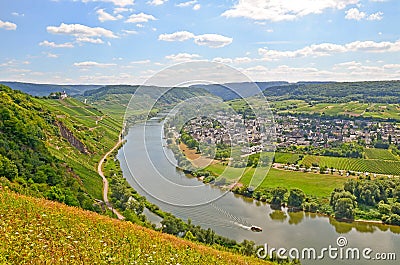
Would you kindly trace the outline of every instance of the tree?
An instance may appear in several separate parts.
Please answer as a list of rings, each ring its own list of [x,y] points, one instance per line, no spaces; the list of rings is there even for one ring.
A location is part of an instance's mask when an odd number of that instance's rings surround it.
[[[400,186],[397,186],[393,193],[393,197],[396,198],[397,202],[400,202]]]
[[[181,232],[184,232],[185,230],[185,224],[182,220],[171,215],[167,215],[161,222],[162,226],[162,231],[169,234],[177,235]]]
[[[241,243],[241,253],[245,255],[250,256],[254,254],[255,248],[255,243],[253,241],[245,240]]]
[[[271,202],[272,205],[281,205],[283,203],[285,194],[287,193],[287,189],[286,188],[278,187],[276,188],[275,188],[271,191],[272,197],[273,195]]]
[[[289,207],[300,208],[306,196],[305,196],[304,192],[300,189],[295,188],[295,189],[290,190],[290,193],[288,199],[288,205]]]
[[[344,219],[342,218],[350,219],[354,219],[354,202],[352,199],[348,198],[341,198],[336,202],[335,207],[335,217],[339,219]]]
[[[14,162],[7,158],[8,157],[2,156],[0,153],[0,177],[5,177],[11,181],[17,177],[18,177],[18,169]]]
[[[400,215],[400,203],[397,202],[393,204],[391,208],[391,212],[394,214]]]
[[[339,189],[335,189],[332,193],[331,196],[330,203],[335,213],[335,217],[341,219],[343,218],[352,219],[354,218],[354,210],[356,206],[355,196],[350,193],[350,192]]]
[[[184,239],[192,241],[195,241],[196,239],[196,238],[192,233],[191,231],[187,231],[185,234]]]
[[[388,219],[386,222],[393,225],[400,225],[400,215],[396,214],[392,214]]]
[[[386,204],[382,201],[380,201],[378,205],[378,210],[381,214],[386,215],[390,215],[391,211],[391,206],[388,204]]]

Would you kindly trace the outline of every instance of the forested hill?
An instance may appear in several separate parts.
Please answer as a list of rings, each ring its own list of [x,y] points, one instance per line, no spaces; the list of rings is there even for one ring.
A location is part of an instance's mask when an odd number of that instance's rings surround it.
[[[293,99],[304,100],[309,102],[313,101],[324,102],[347,102],[352,101],[369,102],[392,103],[400,103],[400,81],[371,81],[367,82],[346,82],[324,83],[320,84],[316,83],[306,84],[308,83],[300,83],[278,86],[270,87],[264,90],[263,92],[266,97],[271,100],[280,100]]]
[[[39,197],[44,197],[52,200],[56,200],[74,206],[79,206],[86,209],[94,210],[93,201],[93,197],[87,193],[81,179],[67,163],[56,158],[51,152],[47,141],[52,138],[54,143],[55,141],[68,145],[67,141],[63,139],[57,126],[61,121],[56,122],[57,118],[46,106],[41,104],[35,99],[30,96],[19,91],[15,91],[6,86],[0,85],[0,186],[6,186],[18,192]]]
[[[70,95],[75,95],[82,94],[84,91],[96,89],[103,86],[101,85],[66,85],[44,84],[25,83],[21,82],[12,82],[0,81],[0,83],[11,88],[15,90],[19,90],[30,95],[35,96],[48,96],[50,93],[64,91]]]
[[[171,88],[151,86],[141,86],[141,89],[137,90],[139,86],[121,85],[108,85],[98,89],[86,91],[83,95],[78,97],[81,101],[85,101],[89,104],[103,110],[117,120],[122,120],[124,116],[127,106],[133,95],[137,98],[134,102],[141,103],[131,107],[132,111],[138,114],[141,112],[146,112],[151,109],[155,110],[159,110],[169,105],[177,103],[190,98],[204,96],[214,96],[202,88],[182,87],[177,87]],[[156,104],[152,105],[154,101]]]

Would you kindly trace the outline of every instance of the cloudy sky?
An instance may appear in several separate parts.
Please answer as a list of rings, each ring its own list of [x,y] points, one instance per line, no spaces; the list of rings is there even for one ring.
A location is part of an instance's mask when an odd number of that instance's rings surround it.
[[[171,65],[191,60],[204,60],[225,63],[241,71],[256,81],[282,80],[287,81],[335,80],[340,81],[400,79],[400,0],[222,0],[218,1],[204,0],[181,1],[163,0],[0,0],[0,80],[68,84],[140,84],[159,71]]]

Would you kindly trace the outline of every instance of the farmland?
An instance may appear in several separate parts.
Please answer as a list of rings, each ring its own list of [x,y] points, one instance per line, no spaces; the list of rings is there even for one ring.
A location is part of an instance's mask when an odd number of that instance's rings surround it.
[[[391,153],[389,150],[373,148],[368,148],[366,149],[365,150],[365,155],[366,159],[373,159],[388,160],[399,161],[399,158]]]
[[[309,167],[313,165],[317,165],[320,167],[326,167],[330,168],[332,167],[336,169],[353,171],[362,172],[366,172],[382,174],[400,175],[400,161],[388,160],[365,159],[357,158],[347,158],[335,157],[321,156],[307,155],[300,163],[304,165]]]

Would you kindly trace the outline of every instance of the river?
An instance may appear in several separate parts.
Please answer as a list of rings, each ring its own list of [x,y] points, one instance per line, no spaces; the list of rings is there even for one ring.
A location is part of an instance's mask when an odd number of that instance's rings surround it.
[[[373,252],[369,256],[374,256],[377,252],[396,253],[399,260],[400,240],[400,227],[368,223],[343,223],[324,216],[302,212],[292,213],[286,211],[273,211],[268,204],[262,203],[224,191],[210,185],[206,185],[194,178],[189,177],[177,170],[173,164],[173,154],[165,146],[162,136],[162,123],[156,120],[144,124],[139,124],[132,127],[125,138],[127,142],[119,151],[118,156],[124,176],[132,187],[163,210],[171,213],[184,220],[191,219],[194,224],[213,229],[218,234],[241,242],[246,239],[255,241],[257,245],[268,244],[268,248],[298,248],[300,252],[305,248],[315,248],[319,256],[321,248],[337,247],[337,238],[341,236],[346,237],[348,244],[345,248],[359,248],[361,252],[365,248],[371,248]],[[325,252],[325,258],[321,260],[303,259],[301,264],[396,264],[396,261],[366,261],[363,257],[359,260],[333,259]],[[255,233],[248,229],[252,224],[263,228],[263,232]]]

